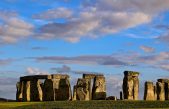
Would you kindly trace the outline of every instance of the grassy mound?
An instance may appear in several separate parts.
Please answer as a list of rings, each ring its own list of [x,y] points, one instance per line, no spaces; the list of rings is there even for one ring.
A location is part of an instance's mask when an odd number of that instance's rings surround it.
[[[169,109],[169,101],[54,101],[52,102],[1,102],[0,105],[0,109],[153,109],[151,108],[158,109]]]

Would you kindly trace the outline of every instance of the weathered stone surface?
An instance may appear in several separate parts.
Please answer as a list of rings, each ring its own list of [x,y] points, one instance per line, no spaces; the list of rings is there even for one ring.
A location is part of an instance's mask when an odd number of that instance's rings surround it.
[[[139,78],[138,80],[139,73],[137,72],[130,71],[126,71],[124,72],[123,87],[123,91],[124,99],[133,100],[138,100],[139,88]]]
[[[30,101],[30,81],[24,81],[23,84],[23,101]]]
[[[97,76],[105,76],[101,74],[83,74],[83,78],[88,79],[93,79]]]
[[[22,101],[23,99],[23,82],[17,82],[16,86],[17,90],[16,95],[16,101]]]
[[[51,77],[51,79],[64,79],[69,78],[69,75],[63,74],[52,74]]]
[[[94,79],[96,76],[96,74],[83,74],[83,78],[86,79],[88,79],[89,83],[88,87],[89,85],[89,95],[91,101],[92,99],[92,89],[93,83],[92,83]],[[100,76],[102,76],[101,74]]]
[[[30,92],[31,96],[31,101],[42,101],[43,99],[43,94],[42,89],[40,85],[41,84],[39,80],[35,79],[33,80],[31,80],[30,84],[31,82],[30,86],[30,90],[31,94]]]
[[[157,79],[158,82],[167,83],[169,82],[169,79],[161,78],[162,79]]]
[[[133,98],[134,100],[138,100],[139,94],[139,81],[138,76],[133,76]]]
[[[92,92],[92,99],[95,100],[105,100],[106,98],[106,90],[105,77],[101,75],[102,76],[98,75],[100,76],[97,75],[94,79],[94,82]]]
[[[134,85],[132,76],[125,76],[123,80],[123,91],[124,99],[134,100],[133,99],[133,83]]]
[[[76,99],[79,100],[90,100],[89,88],[89,84],[90,84],[88,80],[89,79],[81,79],[79,78],[77,82],[76,89],[76,94],[77,92],[76,97]]]
[[[155,100],[155,95],[153,82],[147,81],[146,83],[145,81],[145,85],[144,96],[144,100]]]
[[[124,76],[134,76],[138,77],[139,76],[139,72],[131,71],[124,71]]]
[[[117,97],[115,96],[110,96],[105,99],[107,100],[112,100],[116,101],[117,99]]]
[[[163,83],[164,83],[164,90],[165,96],[165,100],[169,100],[169,79],[160,78],[162,79],[158,79],[157,81]]]
[[[159,100],[164,101],[165,99],[165,92],[164,87],[165,83],[161,82],[158,82],[156,83],[157,87],[157,100]]]

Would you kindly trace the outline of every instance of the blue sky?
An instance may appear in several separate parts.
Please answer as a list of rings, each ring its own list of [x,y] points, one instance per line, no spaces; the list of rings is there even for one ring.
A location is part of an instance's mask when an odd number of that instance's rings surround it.
[[[107,82],[108,95],[114,95],[119,96],[117,92],[121,90],[122,79],[124,70],[132,70],[140,72],[141,89],[139,90],[143,91],[143,83],[147,80],[151,80],[155,82],[157,78],[169,78],[169,50],[168,52],[169,44],[169,1],[167,0],[112,0],[47,0],[1,0],[0,5],[0,71],[0,97],[15,98],[15,90],[16,92],[15,84],[18,80],[20,76],[38,74],[65,73],[71,75],[71,83],[75,84],[78,77],[81,77],[81,73],[85,72],[89,73],[92,72],[97,72],[105,74]]]

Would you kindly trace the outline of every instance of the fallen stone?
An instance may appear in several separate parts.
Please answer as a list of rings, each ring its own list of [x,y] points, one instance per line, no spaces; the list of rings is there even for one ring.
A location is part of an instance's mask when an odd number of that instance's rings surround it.
[[[110,96],[105,99],[107,100],[112,100],[116,101],[117,99],[117,97],[115,96]]]

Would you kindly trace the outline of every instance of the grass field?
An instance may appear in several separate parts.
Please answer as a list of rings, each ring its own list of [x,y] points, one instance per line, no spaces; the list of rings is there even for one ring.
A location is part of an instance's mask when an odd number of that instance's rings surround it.
[[[0,102],[0,109],[153,109],[169,109],[169,101],[57,101],[53,102]]]

